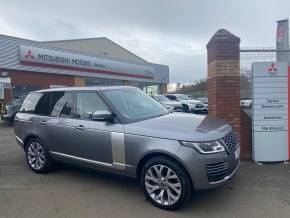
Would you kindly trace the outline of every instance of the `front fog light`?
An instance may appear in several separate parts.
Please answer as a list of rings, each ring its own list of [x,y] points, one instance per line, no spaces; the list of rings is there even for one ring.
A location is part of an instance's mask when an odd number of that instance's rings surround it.
[[[180,143],[185,146],[194,148],[194,149],[203,154],[217,153],[220,152],[225,151],[224,146],[222,146],[220,142],[216,141],[206,142],[184,142],[184,141]]]

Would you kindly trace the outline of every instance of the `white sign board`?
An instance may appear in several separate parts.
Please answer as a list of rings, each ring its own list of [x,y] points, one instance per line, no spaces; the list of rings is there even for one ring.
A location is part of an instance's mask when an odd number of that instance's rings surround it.
[[[253,100],[252,109],[253,113],[252,120],[253,142],[253,156],[255,161],[260,162],[285,161],[289,159],[288,112],[288,67],[286,63],[279,62],[277,63],[261,62],[252,64],[253,79],[252,82],[252,90]]]
[[[11,78],[9,77],[0,77],[0,83],[11,83]]]

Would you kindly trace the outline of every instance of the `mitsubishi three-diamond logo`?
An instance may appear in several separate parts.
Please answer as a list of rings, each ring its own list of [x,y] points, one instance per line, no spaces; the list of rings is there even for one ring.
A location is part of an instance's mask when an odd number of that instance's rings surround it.
[[[277,66],[274,62],[273,64],[272,62],[271,67],[268,68],[268,73],[272,74],[277,72]]]
[[[27,54],[25,56],[26,59],[34,59],[34,55],[33,57],[31,50],[28,50]]]

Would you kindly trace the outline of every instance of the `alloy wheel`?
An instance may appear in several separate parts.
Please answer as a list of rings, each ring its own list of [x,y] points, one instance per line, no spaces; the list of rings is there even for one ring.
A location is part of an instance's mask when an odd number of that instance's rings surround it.
[[[43,148],[41,144],[35,141],[31,141],[27,148],[27,157],[29,165],[35,170],[39,170],[44,166],[45,162],[45,153]]]
[[[148,195],[157,203],[161,205],[168,206],[175,204],[179,199],[181,195],[181,191],[182,192],[180,179],[174,171],[168,167],[164,165],[152,165],[147,171],[145,175],[145,185]]]

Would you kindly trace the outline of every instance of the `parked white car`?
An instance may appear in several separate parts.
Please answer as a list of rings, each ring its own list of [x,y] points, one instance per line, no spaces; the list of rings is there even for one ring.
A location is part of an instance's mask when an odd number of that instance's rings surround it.
[[[207,113],[208,109],[205,107],[204,106],[202,102],[198,100],[192,99],[188,96],[183,94],[165,94],[165,96],[171,100],[174,100],[180,102],[183,106],[185,112],[203,113]]]
[[[183,112],[183,107],[181,103],[177,101],[174,101],[169,99],[163,95],[154,95],[156,96],[152,96],[152,97],[166,108],[168,109],[166,110],[177,112]]]
[[[252,104],[252,100],[250,99],[241,99],[240,104],[241,107],[244,108],[251,108]]]
[[[198,100],[200,100],[203,104],[204,107],[208,109],[208,98],[204,97],[202,98],[198,98]]]

